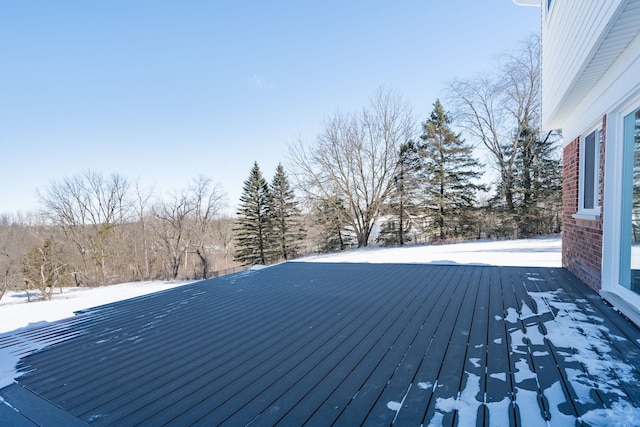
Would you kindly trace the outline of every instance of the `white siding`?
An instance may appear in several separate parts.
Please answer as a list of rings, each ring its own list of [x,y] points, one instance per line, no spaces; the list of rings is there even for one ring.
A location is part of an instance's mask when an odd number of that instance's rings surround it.
[[[567,103],[567,96],[570,104],[581,100],[570,97],[583,96],[585,88],[579,88],[574,92],[576,84],[594,56],[610,29],[612,23],[624,2],[623,0],[554,0],[550,10],[543,15],[543,55],[542,59],[543,89],[543,126],[548,129],[562,127],[563,122],[570,110]],[[587,85],[594,83],[586,81]]]

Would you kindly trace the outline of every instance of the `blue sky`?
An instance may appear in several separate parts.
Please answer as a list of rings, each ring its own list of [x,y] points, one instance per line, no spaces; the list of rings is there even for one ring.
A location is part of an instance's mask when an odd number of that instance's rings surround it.
[[[509,0],[289,1],[243,1],[239,0],[183,1],[144,0],[68,1],[0,0],[0,212],[37,210],[36,189],[45,190],[49,184],[88,169],[105,174],[118,173],[161,194],[185,186],[198,175],[206,175],[225,189],[230,207],[235,205],[255,160],[269,181],[280,161],[286,166],[287,146],[299,137],[310,142],[320,131],[323,120],[338,110],[351,111],[362,108],[381,85],[404,95],[420,121],[425,120],[450,79],[470,77],[490,69],[495,55],[518,44],[526,35],[540,30],[540,8],[518,7]]]

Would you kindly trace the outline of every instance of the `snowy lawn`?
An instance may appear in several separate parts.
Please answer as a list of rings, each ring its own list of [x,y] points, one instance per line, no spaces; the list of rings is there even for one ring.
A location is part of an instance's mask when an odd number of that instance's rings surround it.
[[[546,238],[499,241],[481,241],[455,244],[433,245],[422,245],[388,248],[366,248],[332,254],[315,256],[298,259],[299,262],[342,262],[365,263],[422,263],[445,264],[467,264],[501,266],[546,267],[561,267],[561,240],[560,235]]]
[[[549,238],[503,241],[489,241],[429,246],[425,245],[390,248],[371,248],[348,251],[334,254],[309,257],[296,260],[300,262],[344,262],[474,264],[513,266],[561,267],[561,237]],[[77,311],[113,302],[164,290],[191,282],[137,282],[94,288],[65,288],[62,294],[54,294],[52,301],[28,302],[26,292],[7,292],[0,302],[0,333],[70,317]]]
[[[34,326],[70,317],[77,311],[122,300],[165,290],[192,282],[186,281],[169,281],[157,282],[138,282],[93,288],[63,288],[63,293],[54,293],[52,301],[42,301],[28,302],[26,292],[7,292],[0,301],[0,334],[17,329],[29,326]]]

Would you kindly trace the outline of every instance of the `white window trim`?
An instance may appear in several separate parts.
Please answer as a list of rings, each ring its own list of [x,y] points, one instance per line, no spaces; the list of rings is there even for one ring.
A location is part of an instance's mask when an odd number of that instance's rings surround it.
[[[615,142],[607,144],[605,165],[604,188],[605,193],[603,211],[606,213],[603,218],[603,239],[602,276],[601,290],[606,293],[614,294],[630,303],[636,310],[640,310],[640,296],[620,285],[620,250],[621,240],[620,235],[622,227],[621,220],[621,213],[622,197],[621,193],[622,181],[623,146],[621,142],[623,135],[623,118],[640,107],[640,92],[636,92],[635,96],[630,97],[617,108],[606,116],[607,129],[606,134],[606,140]]]
[[[590,130],[581,135],[579,145],[579,169],[578,210],[572,217],[576,219],[595,220],[599,220],[601,213],[600,189],[601,165],[602,129],[599,124],[598,126],[590,128]],[[585,179],[585,138],[593,133],[595,133],[596,143],[596,149],[594,163],[594,186],[593,190],[594,204],[594,208],[584,208],[585,189],[584,177]]]

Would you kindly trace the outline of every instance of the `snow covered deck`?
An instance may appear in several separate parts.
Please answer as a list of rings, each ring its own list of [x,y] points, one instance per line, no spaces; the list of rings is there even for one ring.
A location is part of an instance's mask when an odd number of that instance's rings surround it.
[[[264,269],[217,278],[88,310],[71,319],[0,336],[0,356],[16,358],[19,378],[13,384],[0,374],[0,412],[0,425],[60,425],[163,425],[302,425],[459,425],[490,425],[565,426],[581,421],[590,425],[637,424],[640,419],[640,331],[563,268],[454,265],[323,263],[288,263]]]

